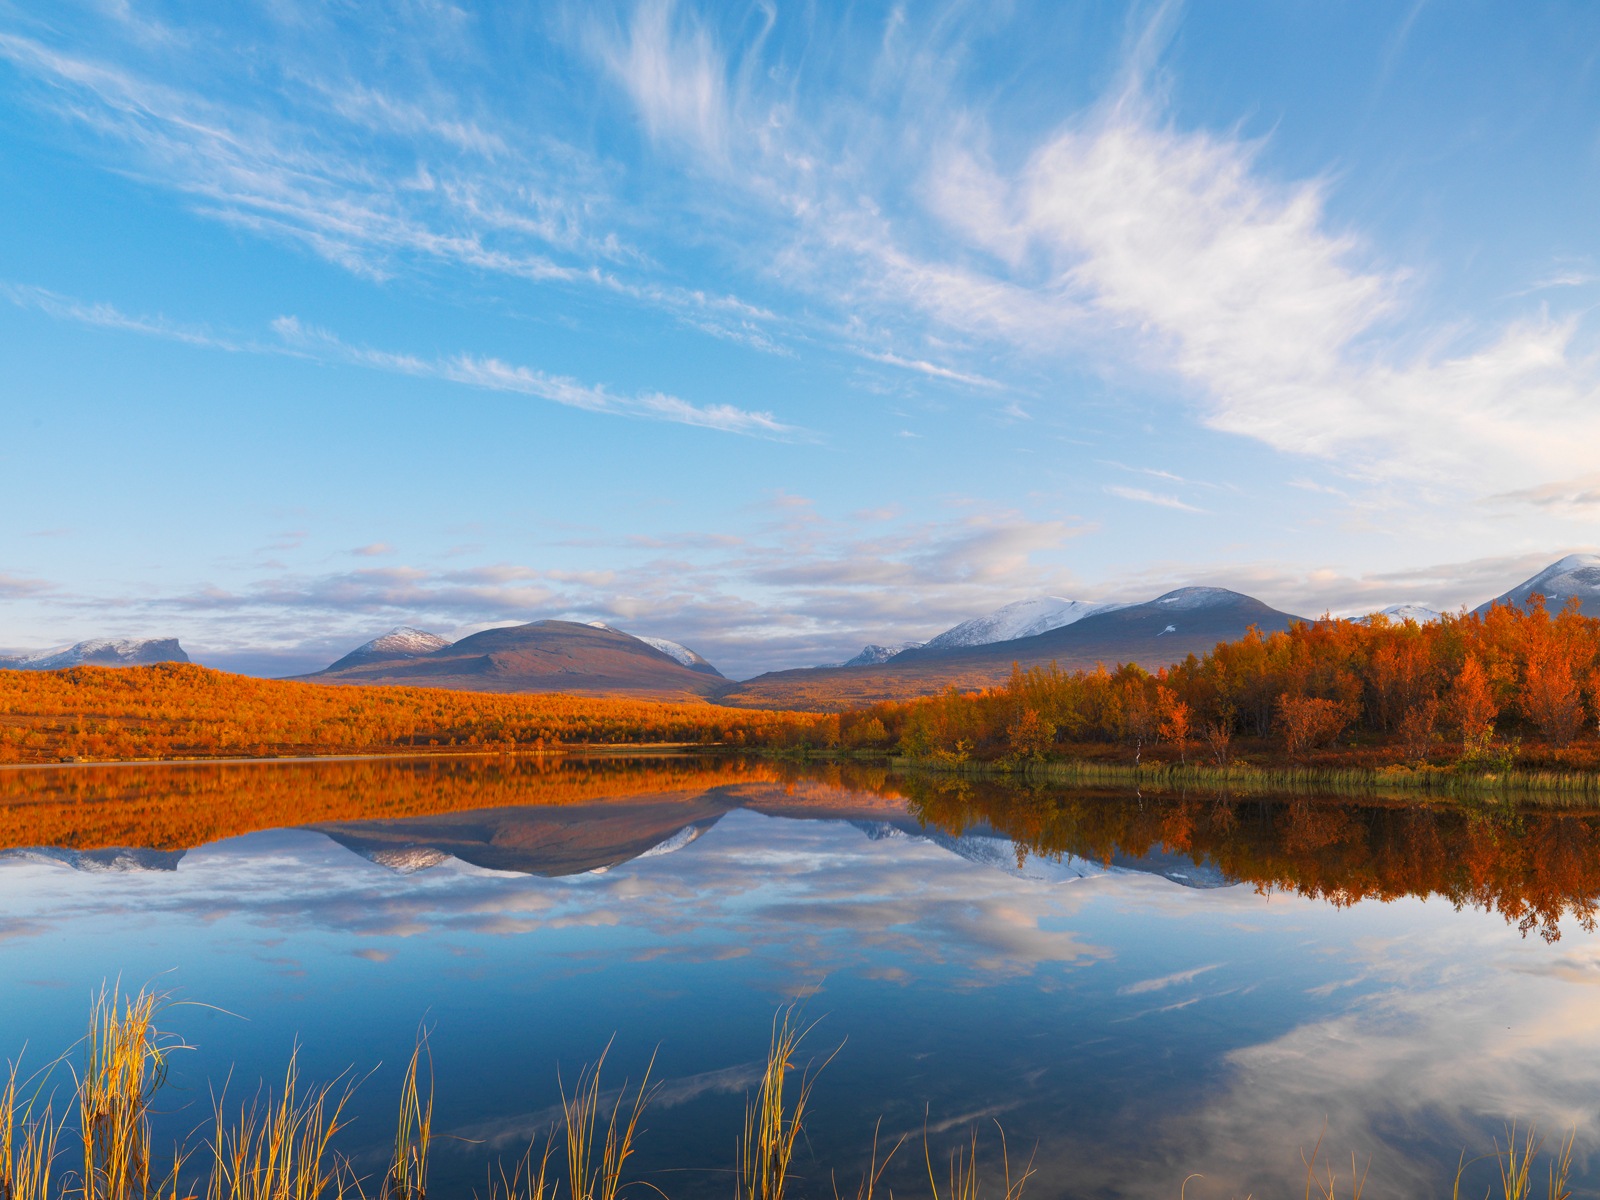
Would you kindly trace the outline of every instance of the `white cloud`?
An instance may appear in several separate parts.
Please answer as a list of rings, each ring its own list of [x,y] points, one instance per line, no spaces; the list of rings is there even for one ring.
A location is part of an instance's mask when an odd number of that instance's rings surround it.
[[[161,317],[130,316],[110,304],[81,302],[42,289],[0,283],[0,295],[21,307],[32,308],[59,319],[168,339],[208,348],[257,353],[287,353],[324,362],[338,362],[491,390],[528,395],[587,411],[665,421],[751,436],[784,439],[809,436],[804,429],[778,421],[770,412],[750,411],[726,404],[698,405],[663,392],[645,391],[627,397],[598,386],[494,358],[463,353],[439,360],[351,345],[329,331],[306,325],[294,316],[282,316],[271,322],[277,343],[230,338],[198,326],[178,324]]]
[[[1169,494],[1153,492],[1147,489],[1129,487],[1121,485],[1107,485],[1103,490],[1108,494],[1124,499],[1190,513],[1202,513],[1206,511],[1185,502]]]

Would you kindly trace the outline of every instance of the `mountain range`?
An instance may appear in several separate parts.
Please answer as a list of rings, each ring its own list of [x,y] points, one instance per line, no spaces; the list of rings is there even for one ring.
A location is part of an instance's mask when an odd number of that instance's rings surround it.
[[[1054,596],[1028,598],[962,622],[922,642],[871,644],[842,664],[774,671],[740,682],[728,680],[704,657],[681,643],[653,636],[629,634],[601,622],[546,620],[483,631],[455,641],[405,625],[366,642],[316,673],[297,678],[326,683],[409,685],[498,692],[564,692],[672,699],[703,698],[746,707],[827,708],[928,694],[952,685],[970,687],[1002,683],[1016,663],[1026,668],[1056,663],[1066,669],[1132,662],[1153,670],[1243,635],[1250,626],[1270,633],[1305,619],[1229,589],[1189,586],[1141,603],[1095,603]],[[189,659],[175,639],[89,640],[68,648],[0,660],[0,668],[46,670],[79,665],[129,665]],[[1574,553],[1474,610],[1483,613],[1493,604],[1526,605],[1532,593],[1544,594],[1553,611],[1575,596],[1589,613],[1600,612],[1600,556]],[[1438,611],[1420,604],[1396,604],[1380,611],[1391,620],[1425,622],[1440,620]]]
[[[618,694],[660,698],[715,697],[730,683],[700,656],[676,643],[635,637],[599,623],[544,620],[522,625],[485,630],[453,642],[405,626],[363,645],[319,672],[298,678],[324,683],[401,685],[495,692],[572,692]]]
[[[80,642],[69,647],[12,657],[0,657],[0,669],[46,671],[87,665],[108,666],[131,666],[170,662],[186,663],[191,661],[175,638],[117,639],[100,638]]]

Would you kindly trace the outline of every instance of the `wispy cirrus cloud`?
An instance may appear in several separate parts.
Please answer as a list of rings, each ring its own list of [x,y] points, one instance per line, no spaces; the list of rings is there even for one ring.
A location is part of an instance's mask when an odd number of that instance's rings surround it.
[[[493,357],[462,353],[442,358],[431,358],[355,345],[324,329],[308,325],[291,315],[273,320],[271,339],[236,337],[212,331],[203,326],[179,323],[166,318],[131,315],[107,303],[81,301],[39,288],[0,282],[0,295],[16,305],[80,324],[155,337],[211,349],[260,354],[289,354],[327,363],[341,363],[495,391],[525,395],[592,412],[664,421],[752,436],[780,439],[811,438],[809,432],[778,420],[771,412],[745,410],[729,404],[699,405],[669,394],[649,390],[629,395]]]
[[[1190,513],[1202,514],[1206,511],[1181,500],[1177,497],[1166,493],[1157,493],[1147,489],[1130,487],[1122,485],[1106,485],[1104,491],[1108,494],[1122,499]]]
[[[272,327],[287,346],[328,361],[341,361],[391,372],[440,380],[495,391],[527,395],[587,411],[653,419],[754,436],[786,438],[809,435],[798,427],[780,422],[769,412],[750,411],[726,404],[697,405],[672,395],[652,391],[623,396],[606,388],[494,358],[467,354],[432,359],[352,345],[326,330],[304,324],[294,316],[276,318]]]
[[[601,28],[602,59],[656,141],[784,219],[790,237],[780,260],[788,280],[818,296],[846,297],[854,315],[847,338],[878,329],[902,344],[936,334],[955,351],[947,370],[970,381],[985,374],[967,367],[1004,347],[1038,361],[1083,358],[1119,374],[1174,384],[1205,423],[1293,454],[1328,459],[1361,481],[1406,481],[1409,503],[1446,504],[1496,488],[1507,492],[1579,473],[1600,436],[1600,367],[1577,320],[1534,309],[1509,321],[1471,326],[1455,314],[1429,319],[1409,269],[1384,263],[1359,229],[1339,227],[1328,215],[1329,178],[1280,179],[1263,166],[1264,142],[1177,124],[1146,85],[1175,18],[1163,8],[1130,48],[1125,74],[1099,103],[1026,140],[998,136],[1002,121],[956,83],[965,54],[962,21],[890,20],[870,69],[814,95],[783,73],[752,70],[776,36],[769,24],[718,36],[699,9],[651,2],[620,33]],[[878,106],[886,92],[914,97],[914,115],[886,124]],[[865,351],[913,368],[933,360],[861,341]],[[907,202],[897,184],[915,178],[920,201]]]

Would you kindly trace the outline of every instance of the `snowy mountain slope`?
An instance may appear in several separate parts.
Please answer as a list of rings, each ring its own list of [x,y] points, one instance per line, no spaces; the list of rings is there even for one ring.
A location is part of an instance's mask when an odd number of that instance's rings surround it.
[[[711,663],[698,653],[679,643],[665,639],[642,635],[631,635],[655,649],[666,654],[682,665],[694,670],[721,677],[721,673]]]
[[[1409,603],[1402,603],[1389,606],[1381,610],[1379,614],[1389,618],[1391,622],[1398,623],[1412,621],[1420,625],[1438,622],[1442,614],[1438,611],[1424,605]],[[1359,620],[1364,623],[1369,618],[1363,617]]]
[[[1053,596],[1040,596],[1012,603],[992,612],[967,620],[936,636],[926,643],[926,649],[943,649],[991,644],[1039,634],[1069,625],[1088,616],[1126,606],[1113,603],[1094,603]]]
[[[868,644],[853,657],[839,664],[827,664],[847,667],[877,665],[887,661],[895,656],[908,650],[921,648],[925,643],[909,641],[890,646],[875,644]]]
[[[176,638],[116,639],[101,638],[80,642],[70,647],[10,658],[0,658],[0,669],[35,670],[54,670],[86,665],[117,666],[147,665],[164,662],[191,662]]]
[[[331,671],[375,662],[418,658],[451,645],[449,640],[435,634],[407,626],[399,626],[380,636],[365,643],[326,668]]]
[[[667,639],[630,633],[616,628],[598,619],[581,622],[590,627],[629,636],[668,656],[681,665],[693,670],[720,678],[725,678],[708,660],[683,644]]]
[[[1529,579],[1476,609],[1478,613],[1486,612],[1493,604],[1526,606],[1531,595],[1537,593],[1546,596],[1547,607],[1552,613],[1559,611],[1570,597],[1577,597],[1583,606],[1580,611],[1589,616],[1600,616],[1600,555],[1586,554],[1573,554],[1560,559]]]

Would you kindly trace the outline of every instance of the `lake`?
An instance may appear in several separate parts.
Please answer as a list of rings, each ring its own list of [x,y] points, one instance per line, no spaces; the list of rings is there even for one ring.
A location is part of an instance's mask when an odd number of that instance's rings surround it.
[[[163,1023],[194,1047],[176,1055],[157,1121],[159,1138],[202,1140],[215,1089],[241,1101],[277,1080],[296,1046],[304,1078],[360,1077],[343,1146],[364,1169],[381,1171],[402,1066],[425,1027],[437,1077],[434,1195],[480,1193],[491,1160],[516,1158],[552,1125],[561,1090],[609,1046],[605,1084],[637,1083],[652,1055],[659,1085],[630,1171],[675,1200],[733,1196],[733,1151],[778,1007],[799,999],[819,1071],[795,1196],[853,1195],[877,1137],[879,1158],[904,1137],[881,1186],[928,1195],[924,1142],[938,1165],[976,1129],[990,1194],[998,1195],[1002,1130],[1014,1173],[1032,1160],[1029,1197],[1178,1197],[1194,1197],[1302,1194],[1305,1155],[1319,1142],[1345,1176],[1355,1152],[1374,1196],[1448,1196],[1459,1156],[1491,1153],[1511,1121],[1577,1137],[1576,1194],[1600,1192],[1600,946],[1591,919],[1600,889],[1600,812],[1581,808],[1410,803],[1398,799],[1144,794],[900,776],[883,769],[716,759],[513,760],[488,758],[65,768],[0,772],[0,1053],[39,1065],[82,1036],[90,996],[105,980],[172,993]],[[1482,1161],[1467,1176],[1481,1195],[1495,1164]]]

